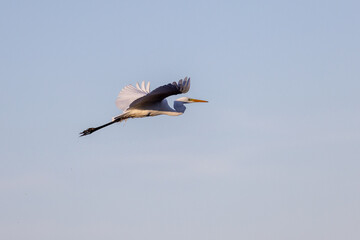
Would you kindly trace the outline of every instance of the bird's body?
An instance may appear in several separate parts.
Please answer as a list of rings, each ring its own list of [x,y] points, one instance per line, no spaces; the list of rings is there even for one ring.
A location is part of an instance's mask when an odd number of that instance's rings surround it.
[[[102,128],[117,122],[120,122],[129,118],[139,118],[162,115],[178,116],[184,113],[186,109],[185,104],[195,102],[208,102],[202,100],[192,99],[185,96],[174,101],[174,108],[171,108],[165,98],[169,96],[188,92],[190,88],[190,78],[187,77],[182,80],[165,85],[159,87],[150,92],[150,81],[145,87],[145,82],[142,82],[141,87],[138,83],[136,86],[128,85],[121,90],[116,100],[116,104],[118,108],[124,111],[121,115],[114,117],[111,122],[95,128],[90,128],[80,133],[83,136],[88,135]]]

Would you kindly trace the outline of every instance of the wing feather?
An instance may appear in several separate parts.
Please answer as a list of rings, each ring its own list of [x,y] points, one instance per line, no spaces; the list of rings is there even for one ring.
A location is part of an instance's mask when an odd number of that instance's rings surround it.
[[[140,89],[140,85],[137,83],[135,88],[133,85],[128,85],[123,88],[118,95],[116,99],[116,106],[120,109],[124,111],[129,108],[129,105],[137,99],[142,97],[149,93],[150,91],[150,82],[147,83],[147,87],[145,90],[145,83],[144,81],[142,82],[142,86]]]
[[[142,80],[141,86],[141,90],[145,92],[146,92],[145,86],[145,82],[143,81]]]
[[[130,102],[129,108],[138,108],[149,105],[154,104],[158,102],[159,103],[168,96],[180,94],[188,92],[190,88],[190,78],[185,77],[185,78],[178,81],[178,83],[174,82],[166,85],[161,86],[155,89],[149,93],[139,98],[138,98],[131,103]]]

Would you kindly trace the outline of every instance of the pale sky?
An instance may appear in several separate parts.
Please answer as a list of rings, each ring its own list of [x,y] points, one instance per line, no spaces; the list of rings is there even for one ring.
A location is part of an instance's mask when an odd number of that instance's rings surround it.
[[[0,239],[28,240],[99,239],[209,240],[226,239],[277,240],[360,239],[360,45],[360,1],[266,1],[1,1],[0,6],[0,107]],[[151,82],[151,89],[180,79],[186,76],[192,77],[192,86],[186,96],[208,100],[207,104],[189,104],[184,115],[177,117],[162,116],[143,119],[131,119],[124,123],[110,126],[80,139],[77,134],[85,129],[106,123],[122,112],[115,107],[116,96],[123,86],[145,80]]]

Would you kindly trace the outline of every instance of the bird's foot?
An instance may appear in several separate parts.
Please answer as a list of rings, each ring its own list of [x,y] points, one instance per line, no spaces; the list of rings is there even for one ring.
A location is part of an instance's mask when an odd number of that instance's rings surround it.
[[[80,133],[80,137],[85,136],[90,134],[96,130],[95,128],[88,128],[88,129],[83,131],[83,132]]]

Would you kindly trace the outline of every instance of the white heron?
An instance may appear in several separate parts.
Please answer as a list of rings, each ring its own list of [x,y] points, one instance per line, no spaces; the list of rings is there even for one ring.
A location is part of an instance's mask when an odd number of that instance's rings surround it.
[[[120,92],[116,100],[116,106],[120,109],[124,111],[120,116],[113,117],[112,121],[98,127],[93,128],[89,128],[80,133],[80,136],[88,135],[100,129],[115,123],[120,122],[129,118],[138,118],[161,115],[178,116],[184,113],[186,109],[185,104],[197,102],[206,102],[208,101],[184,97],[174,100],[174,109],[169,106],[166,99],[168,96],[186,93],[190,90],[190,78],[185,77],[185,78],[178,81],[178,83],[174,82],[159,87],[150,92],[150,81],[145,85],[144,80],[141,84],[141,87],[137,82],[136,87],[129,85],[125,86]]]

